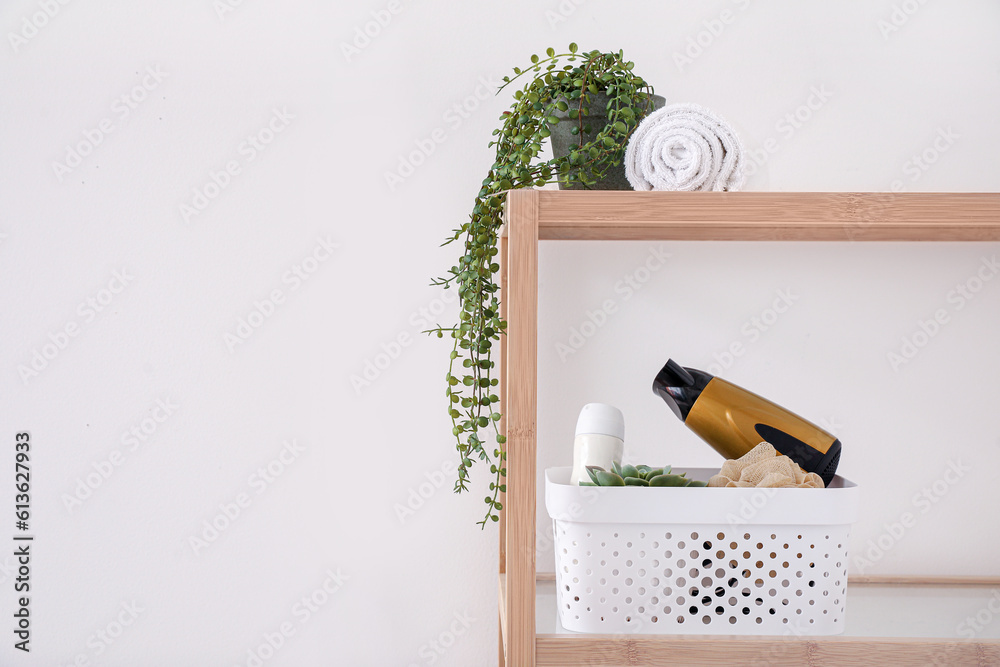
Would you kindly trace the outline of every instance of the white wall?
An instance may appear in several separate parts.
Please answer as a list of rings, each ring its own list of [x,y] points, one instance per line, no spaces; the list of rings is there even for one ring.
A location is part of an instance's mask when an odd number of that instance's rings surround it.
[[[897,30],[882,35],[894,2],[526,2],[454,3],[401,1],[380,34],[348,60],[340,46],[390,3],[265,2],[260,0],[68,3],[10,0],[0,10],[5,43],[0,49],[0,313],[0,437],[12,459],[14,432],[30,430],[33,440],[33,637],[30,657],[3,643],[2,664],[247,665],[266,633],[294,630],[266,665],[482,665],[495,663],[495,532],[477,530],[486,481],[481,474],[468,498],[450,494],[450,476],[403,522],[394,510],[454,459],[443,397],[446,345],[418,335],[420,308],[439,308],[441,294],[426,283],[452,264],[454,251],[437,243],[466,216],[491,157],[485,143],[510,97],[474,97],[533,52],[577,40],[582,48],[623,49],[667,100],[704,103],[732,120],[750,151],[772,150],[746,186],[756,190],[888,190],[896,180],[908,191],[991,191],[997,189],[1000,6],[990,1],[908,3]],[[961,311],[946,295],[998,246],[663,244],[672,259],[630,300],[614,293],[615,282],[644,262],[649,244],[546,245],[541,253],[540,467],[568,463],[574,415],[587,400],[610,400],[627,410],[629,453],[647,460],[710,466],[718,461],[650,394],[648,381],[667,355],[703,368],[786,288],[798,300],[722,374],[815,419],[829,420],[846,444],[842,472],[864,484],[865,511],[851,546],[858,553],[908,510],[920,519],[867,573],[996,573],[996,486],[1000,279],[988,283]],[[893,372],[885,356],[939,307],[952,319],[912,361]],[[555,348],[606,298],[618,299],[619,311],[578,352],[562,362]],[[446,140],[401,184],[390,190],[384,176],[438,127]],[[231,352],[224,337],[275,289],[283,299],[263,325]],[[204,210],[186,222],[179,208],[232,160],[240,170]],[[912,496],[941,477],[952,459],[972,468],[924,514]],[[70,323],[80,327],[39,374],[23,381],[17,370]],[[357,393],[349,380],[401,336],[406,345],[374,382]],[[103,121],[100,144],[60,181],[52,165]],[[248,506],[197,554],[189,539],[239,498]],[[159,399],[179,406],[133,451],[122,435],[154,413]],[[341,246],[303,283],[285,275],[312,254],[322,236]],[[119,464],[79,506],[64,500],[117,450]],[[101,295],[117,270],[133,277],[99,314],[78,305]],[[14,598],[9,559],[0,559],[0,609],[10,625]],[[271,483],[254,476],[293,439],[299,448]],[[910,158],[932,148],[940,130],[958,135],[924,172]],[[815,88],[831,94],[797,129],[781,121],[809,101]],[[109,645],[95,633],[115,628],[123,603],[143,610]],[[261,151],[240,145],[273,121],[280,130]],[[145,81],[148,88],[126,118],[117,99]],[[706,45],[690,64],[675,60],[699,34]],[[321,592],[329,569],[346,577],[335,594]],[[299,599],[313,594],[325,603],[306,613]],[[51,19],[33,18],[47,4],[59,9]],[[451,109],[464,103],[476,108],[464,118]],[[1,498],[13,502],[9,472]]]

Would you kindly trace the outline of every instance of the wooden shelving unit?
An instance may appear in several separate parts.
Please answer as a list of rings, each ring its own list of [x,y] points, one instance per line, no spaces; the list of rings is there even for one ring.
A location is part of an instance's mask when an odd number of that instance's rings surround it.
[[[507,488],[501,513],[498,593],[500,629],[499,656],[500,667],[656,665],[694,664],[732,665],[761,660],[772,666],[882,664],[899,666],[1000,664],[1000,640],[981,635],[969,640],[940,632],[940,637],[690,637],[674,635],[585,635],[559,632],[537,633],[538,574],[535,566],[538,267],[538,245],[541,240],[886,241],[980,242],[1000,241],[1000,193],[712,193],[571,191],[520,189],[507,194],[505,231],[501,240],[501,310],[509,325],[501,344],[501,400],[504,417],[500,427],[507,433]],[[1000,579],[908,578],[851,583],[908,586],[999,586]]]

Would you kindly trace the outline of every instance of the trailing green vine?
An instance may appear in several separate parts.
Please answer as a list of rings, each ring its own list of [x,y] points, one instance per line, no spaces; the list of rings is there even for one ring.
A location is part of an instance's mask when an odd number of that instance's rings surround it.
[[[496,147],[496,158],[478,193],[469,221],[457,228],[444,244],[463,240],[463,254],[445,277],[435,279],[432,284],[459,290],[460,320],[454,327],[437,327],[428,331],[442,338],[446,333],[454,340],[446,379],[449,412],[460,460],[454,492],[468,491],[469,471],[476,459],[489,463],[493,480],[486,500],[487,512],[480,525],[499,520],[499,494],[506,491],[506,436],[499,431],[500,407],[495,388],[500,381],[494,375],[493,349],[508,325],[500,316],[499,289],[495,279],[498,270],[498,242],[506,190],[558,182],[591,186],[611,168],[622,164],[628,137],[644,115],[652,109],[652,87],[632,72],[634,64],[618,53],[578,52],[576,44],[570,44],[568,53],[557,54],[549,47],[545,57],[531,56],[531,65],[524,70],[514,67],[514,77],[505,77],[501,90],[524,76],[528,79],[523,88],[514,92],[514,104],[501,115],[502,126],[494,131],[489,147]],[[551,126],[559,122],[560,111],[574,124],[570,132],[581,139],[568,155],[541,162],[538,157]],[[593,135],[587,118],[590,95],[601,92],[608,96],[607,125]]]

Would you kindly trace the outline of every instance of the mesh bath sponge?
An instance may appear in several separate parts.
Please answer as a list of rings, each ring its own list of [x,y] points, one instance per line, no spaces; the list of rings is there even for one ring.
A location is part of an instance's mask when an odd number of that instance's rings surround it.
[[[766,442],[761,442],[741,458],[734,460],[727,460],[722,466],[719,473],[709,480],[708,487],[736,487],[745,488],[749,487],[772,488],[825,488],[822,478],[814,472],[806,473],[793,461],[788,456],[779,456],[773,446]]]

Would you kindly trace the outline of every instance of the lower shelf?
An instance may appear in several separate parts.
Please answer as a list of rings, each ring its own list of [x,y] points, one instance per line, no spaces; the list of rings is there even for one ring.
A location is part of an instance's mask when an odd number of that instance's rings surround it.
[[[772,636],[768,637],[655,635],[585,635],[564,630],[557,619],[555,582],[542,574],[537,582],[536,611],[536,665],[586,665],[596,667],[627,665],[760,665],[797,667],[804,664],[868,665],[880,663],[902,667],[1000,664],[1000,589],[994,586],[940,586],[857,584],[849,585],[846,633],[833,637]]]

